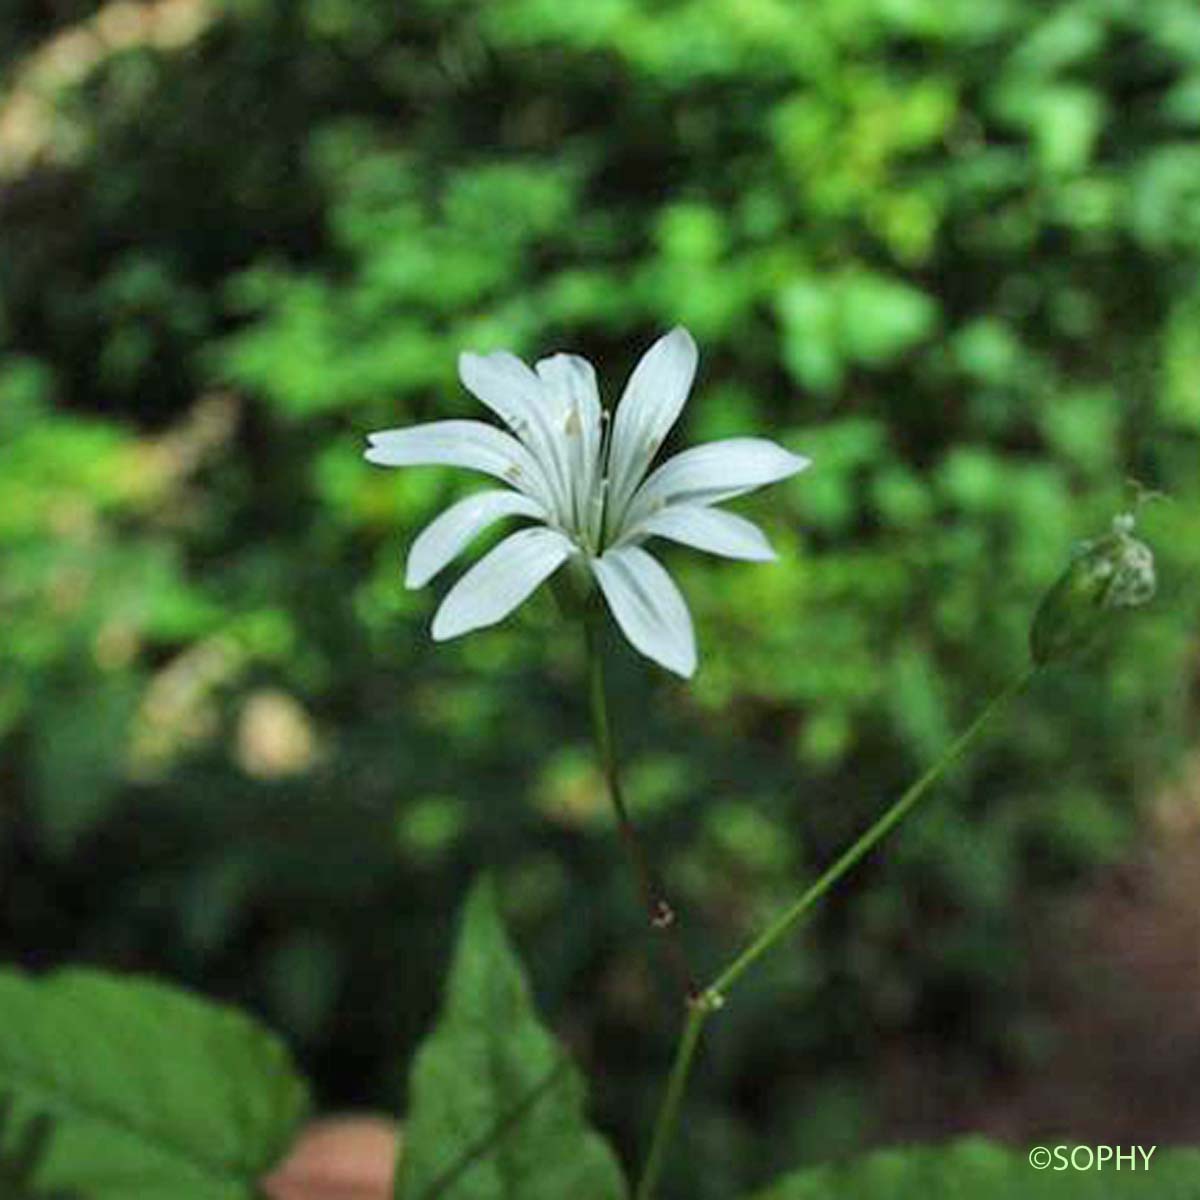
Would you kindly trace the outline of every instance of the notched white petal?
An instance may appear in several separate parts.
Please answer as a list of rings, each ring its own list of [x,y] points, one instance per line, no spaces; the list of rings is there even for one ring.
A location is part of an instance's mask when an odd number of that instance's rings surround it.
[[[601,409],[598,387],[594,371],[590,363],[582,357],[566,353],[559,353],[537,361],[536,371],[545,386],[547,395],[554,407],[555,415],[569,436],[579,435],[588,440],[598,437]]]
[[[502,351],[484,355],[464,353],[459,356],[459,373],[464,386],[509,425],[537,460],[549,485],[555,511],[565,520],[570,512],[571,484],[565,434],[555,423],[553,408],[542,378],[515,355]]]
[[[541,503],[546,504],[552,502],[552,492],[543,470],[528,449],[510,434],[482,422],[467,420],[447,420],[369,434],[366,460],[386,467],[444,465],[475,470],[510,482]]]
[[[409,589],[423,586],[453,560],[485,528],[503,517],[517,515],[544,519],[544,509],[530,497],[514,491],[494,490],[469,496],[448,508],[432,521],[413,542],[407,559],[405,583]]]
[[[713,554],[733,559],[764,562],[774,560],[777,556],[759,527],[742,517],[714,508],[697,505],[670,505],[646,519],[626,536],[632,538],[658,536]]]
[[[482,422],[466,420],[448,420],[369,434],[365,456],[370,462],[387,466],[442,465],[463,467],[501,476],[508,469],[527,457],[519,443],[508,434]]]
[[[460,354],[458,362],[460,380],[470,392],[521,436],[528,430],[531,418],[530,409],[541,403],[541,386],[535,374],[520,358],[508,352],[501,351],[485,355],[468,352]]]
[[[570,477],[570,523],[579,531],[589,522],[590,500],[596,488],[601,468],[600,457],[603,416],[595,374],[590,363],[582,357],[560,353],[538,361],[536,370],[545,387],[545,392],[563,441],[566,462]]]
[[[615,620],[631,644],[642,654],[675,673],[688,678],[695,672],[697,658],[694,633],[689,611],[682,595],[667,572],[650,554],[636,546],[621,546],[610,550],[592,563],[593,570]]]
[[[690,391],[698,363],[698,348],[686,329],[676,327],[657,341],[640,360],[627,383],[614,419],[609,468],[612,490],[611,500],[618,515],[678,418]]]
[[[519,531],[504,539],[468,571],[447,594],[435,615],[431,630],[434,640],[443,641],[499,622],[518,606],[571,555],[574,547],[565,536],[554,530],[539,527]]]
[[[773,441],[757,438],[736,438],[711,443],[683,451],[667,461],[647,478],[630,503],[626,527],[631,528],[668,504],[711,505],[782,480],[808,468],[810,460],[787,450]]]

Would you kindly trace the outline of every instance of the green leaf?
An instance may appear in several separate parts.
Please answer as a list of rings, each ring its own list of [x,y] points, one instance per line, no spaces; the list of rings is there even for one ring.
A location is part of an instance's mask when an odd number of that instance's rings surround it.
[[[53,1135],[53,1121],[43,1113],[13,1129],[15,1123],[10,1118],[14,1103],[9,1096],[0,1096],[0,1196],[7,1200],[75,1200],[71,1193],[64,1192],[48,1193],[37,1190],[34,1180],[37,1168]]]
[[[605,1143],[584,1122],[584,1083],[552,1035],[539,1023],[524,972],[504,932],[493,887],[486,879],[475,887],[467,901],[440,1022],[416,1056],[411,1079],[411,1107],[396,1192],[398,1200],[560,1200],[564,1197],[595,1200],[624,1197],[628,1193],[617,1161]]]
[[[309,1108],[308,1091],[280,1042],[240,1013],[145,978],[119,978],[88,970],[66,970],[38,980],[16,970],[0,971],[0,1089],[14,1099],[14,1121],[52,1118],[55,1132],[36,1173],[39,1189],[73,1189],[95,1200],[252,1200],[259,1180],[286,1151]]]
[[[969,1138],[941,1147],[911,1147],[880,1151],[844,1165],[832,1165],[803,1170],[789,1176],[758,1195],[755,1200],[893,1200],[897,1197],[918,1197],[922,1200],[1061,1200],[1190,1200],[1200,1190],[1200,1151],[1154,1149],[1148,1167],[1132,1145],[1110,1146],[1105,1149],[1134,1155],[1132,1162],[1127,1156],[1118,1171],[1112,1158],[1097,1166],[1098,1147],[1079,1147],[1074,1168],[1069,1164],[1073,1146],[1053,1138],[1042,1144],[1050,1153],[1049,1166],[1040,1170],[1031,1165],[1030,1149],[1007,1149],[977,1138]]]

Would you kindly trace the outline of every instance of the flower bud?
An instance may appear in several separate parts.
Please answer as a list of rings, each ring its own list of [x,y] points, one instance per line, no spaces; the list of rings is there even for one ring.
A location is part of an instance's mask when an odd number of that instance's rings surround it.
[[[1133,536],[1134,516],[1125,512],[1114,518],[1111,531],[1102,537],[1079,545],[1068,567],[1043,598],[1034,619],[1030,636],[1031,655],[1038,666],[1069,657],[1089,647],[1118,610],[1136,608],[1148,602],[1155,594],[1156,582],[1153,554],[1147,545]]]

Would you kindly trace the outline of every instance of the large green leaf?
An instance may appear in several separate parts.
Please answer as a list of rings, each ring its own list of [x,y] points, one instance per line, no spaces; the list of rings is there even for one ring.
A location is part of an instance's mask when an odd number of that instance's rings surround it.
[[[8,1096],[0,1096],[0,1196],[5,1200],[81,1200],[75,1193],[64,1191],[47,1192],[38,1188],[35,1182],[37,1167],[44,1157],[53,1135],[53,1120],[44,1114],[40,1114],[30,1121],[18,1124],[9,1119],[14,1104]]]
[[[539,1023],[524,973],[504,932],[492,886],[486,881],[476,886],[467,902],[440,1022],[417,1054],[411,1079],[411,1110],[397,1186],[398,1200],[564,1200],[616,1200],[627,1195],[622,1173],[610,1149],[584,1122],[584,1083],[552,1035]]]
[[[147,979],[113,977],[87,970],[63,971],[39,980],[10,969],[0,973],[0,1091],[12,1095],[18,1119],[52,1117],[55,1132],[36,1173],[40,1189],[72,1189],[93,1200],[247,1200],[256,1195],[256,1183],[287,1148],[309,1107],[308,1092],[280,1042],[238,1012]]]
[[[759,1195],[756,1200],[1013,1200],[1189,1200],[1200,1196],[1200,1151],[1154,1149],[1147,1163],[1131,1144],[1106,1147],[1124,1155],[1119,1171],[1112,1156],[1099,1163],[1099,1146],[1078,1146],[1071,1166],[1072,1147],[1050,1138],[1039,1149],[1050,1151],[1049,1166],[1040,1170],[1031,1165],[1031,1151],[1003,1148],[976,1137],[938,1147],[904,1148],[881,1151],[843,1165],[817,1167],[792,1174]],[[1154,1143],[1146,1142],[1143,1149],[1150,1152]]]

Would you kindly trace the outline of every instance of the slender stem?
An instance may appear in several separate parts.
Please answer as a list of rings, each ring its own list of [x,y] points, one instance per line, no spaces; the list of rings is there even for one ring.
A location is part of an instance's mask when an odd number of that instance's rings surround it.
[[[653,1200],[662,1168],[664,1154],[672,1138],[698,1043],[708,1016],[722,1006],[727,991],[762,956],[766,953],[908,814],[949,767],[955,763],[975,741],[993,716],[1027,686],[1037,669],[1031,666],[993,696],[969,726],[948,746],[936,762],[903,793],[828,869],[741,951],[691,1006],[688,1021],[680,1041],[654,1129],[650,1152],[635,1200]]]
[[[691,1003],[699,994],[678,932],[676,912],[667,899],[652,868],[647,854],[630,817],[624,796],[614,743],[604,672],[599,622],[590,614],[585,623],[589,666],[591,711],[597,749],[614,809],[619,835],[636,878],[651,929],[662,935],[662,943],[669,968],[675,974],[684,1000]]]
[[[915,806],[939,778],[954,764],[976,739],[992,717],[1028,684],[1037,668],[1030,667],[993,696],[972,722],[946,749],[935,763],[923,774],[812,884],[765,928],[721,973],[709,989],[721,997],[739,979],[748,968],[789,932],[793,925],[882,840]]]
[[[690,1005],[688,1017],[676,1050],[676,1054],[654,1130],[650,1151],[636,1193],[636,1200],[652,1200],[658,1184],[664,1162],[666,1149],[674,1132],[691,1067],[709,1010],[709,1005],[702,999]]]

